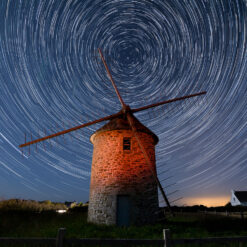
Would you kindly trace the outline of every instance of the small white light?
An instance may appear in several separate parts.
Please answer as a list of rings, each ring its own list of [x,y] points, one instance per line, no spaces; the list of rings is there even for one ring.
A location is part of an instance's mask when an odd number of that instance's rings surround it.
[[[64,209],[59,209],[61,210],[56,210],[57,213],[66,213],[68,211]]]

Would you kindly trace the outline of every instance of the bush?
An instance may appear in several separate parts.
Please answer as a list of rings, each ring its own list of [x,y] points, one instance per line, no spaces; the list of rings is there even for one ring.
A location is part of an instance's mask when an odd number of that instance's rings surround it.
[[[87,212],[88,210],[88,205],[85,205],[81,204],[83,205],[78,205],[71,208],[69,208],[68,212]]]
[[[66,209],[66,207],[64,204],[60,203],[51,203],[53,202],[46,200],[48,201],[39,202],[32,200],[31,200],[12,199],[8,200],[0,201],[0,211],[4,212],[9,211],[26,211],[35,212],[48,211],[52,211],[60,209]]]

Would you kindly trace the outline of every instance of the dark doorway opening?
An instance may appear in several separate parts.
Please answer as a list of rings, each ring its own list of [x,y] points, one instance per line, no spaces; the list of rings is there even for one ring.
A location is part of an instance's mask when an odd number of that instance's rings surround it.
[[[130,209],[131,205],[130,200],[130,196],[126,195],[117,195],[117,226],[129,226],[130,224]]]

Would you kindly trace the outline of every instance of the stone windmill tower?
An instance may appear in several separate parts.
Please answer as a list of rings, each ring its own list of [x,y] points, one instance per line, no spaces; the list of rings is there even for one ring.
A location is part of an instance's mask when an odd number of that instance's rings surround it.
[[[151,165],[146,162],[142,152],[137,141],[134,137],[127,118],[123,116],[113,119],[93,134],[90,139],[94,146],[92,165],[90,191],[88,219],[90,222],[122,225],[150,223],[156,221],[158,214],[158,197],[157,184],[155,180],[156,175],[155,156],[155,146],[158,141],[158,137],[142,124],[130,113],[129,117],[134,124],[139,138],[149,157]]]
[[[100,55],[116,93],[122,106],[121,111],[112,115],[93,121],[59,132],[19,145],[20,148],[30,145],[71,132],[90,125],[104,121],[111,120],[105,125],[99,129],[91,136],[90,140],[94,146],[92,162],[88,221],[101,224],[113,224],[122,225],[151,223],[157,220],[158,204],[158,187],[163,198],[170,209],[170,204],[160,183],[156,172],[155,157],[155,146],[158,142],[158,137],[150,130],[137,120],[134,113],[158,106],[185,99],[205,94],[207,92],[202,92],[164,101],[134,109],[125,104],[117,88],[102,54],[99,48]]]

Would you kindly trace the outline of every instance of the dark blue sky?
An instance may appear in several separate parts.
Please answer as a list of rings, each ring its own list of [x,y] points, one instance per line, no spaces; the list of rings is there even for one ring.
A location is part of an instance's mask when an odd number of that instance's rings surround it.
[[[97,47],[102,49],[120,92],[126,103],[135,108],[162,100],[206,90],[207,95],[141,112],[136,115],[142,122],[159,136],[160,141],[157,147],[157,164],[159,177],[171,201],[182,196],[181,204],[189,202],[189,198],[228,197],[231,189],[247,190],[247,55],[246,50],[247,24],[247,9],[245,0],[191,0],[149,1],[111,0],[102,1],[84,0],[44,0],[40,1],[0,0],[0,182],[0,197],[6,199],[15,197],[28,199],[62,201],[68,200],[88,201],[91,161],[93,147],[89,140],[90,135],[103,124],[98,124],[38,145],[37,152],[35,146],[31,146],[31,157],[25,147],[23,158],[17,145],[24,143],[24,133],[27,133],[27,140],[34,138],[67,128],[117,112],[121,107],[97,53]]]

